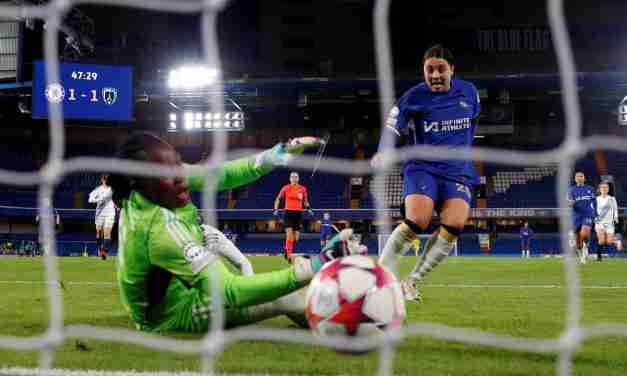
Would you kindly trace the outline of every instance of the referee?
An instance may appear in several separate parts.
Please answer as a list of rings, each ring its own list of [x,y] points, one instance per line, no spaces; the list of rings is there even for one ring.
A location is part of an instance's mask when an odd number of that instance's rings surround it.
[[[285,210],[283,219],[286,233],[286,238],[284,248],[284,257],[291,263],[293,254],[294,244],[298,241],[302,224],[303,211],[307,209],[310,214],[313,214],[309,204],[306,186],[299,185],[299,174],[296,172],[290,172],[290,183],[282,187],[274,202],[274,215],[278,216],[280,202],[283,197],[285,202],[284,210]]]

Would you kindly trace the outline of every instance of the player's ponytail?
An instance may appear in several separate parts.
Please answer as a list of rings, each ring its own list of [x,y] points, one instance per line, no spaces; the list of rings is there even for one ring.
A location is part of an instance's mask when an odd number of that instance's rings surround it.
[[[118,147],[115,157],[120,159],[124,159],[136,161],[146,161],[148,157],[148,151],[153,147],[159,145],[167,144],[168,143],[152,133],[146,132],[138,132],[133,134]],[[118,207],[121,207],[123,201],[128,199],[132,191],[137,188],[135,186],[137,178],[133,176],[114,173],[109,176],[108,183],[111,187],[113,191],[113,200]]]

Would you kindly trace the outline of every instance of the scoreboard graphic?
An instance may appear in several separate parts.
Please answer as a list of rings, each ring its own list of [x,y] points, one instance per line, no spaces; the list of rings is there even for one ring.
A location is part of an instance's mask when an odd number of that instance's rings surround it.
[[[79,119],[103,121],[133,121],[133,72],[131,66],[119,66],[67,63],[60,63],[60,82],[46,83],[45,67],[43,61],[36,61],[34,65],[32,103],[32,118],[48,118],[48,103],[61,103],[63,107],[63,114],[65,119]]]

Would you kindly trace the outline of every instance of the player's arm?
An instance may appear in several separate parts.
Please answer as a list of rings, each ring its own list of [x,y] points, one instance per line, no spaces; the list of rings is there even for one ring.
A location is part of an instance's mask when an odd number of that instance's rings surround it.
[[[338,227],[333,224],[331,224],[332,229],[339,233],[340,231]]]
[[[274,211],[277,212],[279,208],[281,199],[285,194],[286,186],[284,186],[280,191],[277,196],[274,202]]]
[[[571,188],[568,193],[567,198],[568,205],[571,207],[574,207],[575,201],[573,194],[572,188]]]
[[[255,161],[255,157],[248,157],[225,162],[222,167],[214,171],[217,188],[220,191],[234,188],[251,183],[272,170],[272,166],[264,165],[256,165]],[[200,191],[204,188],[205,179],[210,171],[203,165],[193,165],[183,164],[189,188],[193,191]]]
[[[593,211],[594,215],[596,216],[598,212],[598,208],[597,201],[596,197],[593,197],[591,204]],[[593,190],[592,192],[594,192]]]
[[[618,223],[619,219],[619,215],[617,201],[615,197],[612,197],[612,202],[614,217],[614,223]]]
[[[481,105],[479,93],[475,86],[471,84],[474,92],[473,95],[476,99],[475,102],[473,118],[472,120],[475,122],[475,126],[477,123],[481,113]]]
[[[308,211],[308,212],[312,217],[314,214],[314,213],[312,209],[308,200],[308,195],[307,190],[305,187],[304,192],[303,201],[304,209]]]
[[[88,201],[90,203],[98,203],[99,201],[99,194],[100,192],[99,187],[97,187],[89,194]]]
[[[322,140],[312,137],[301,137],[290,140],[288,143],[280,143],[271,148],[253,156],[225,162],[223,166],[213,171],[215,175],[214,179],[218,191],[227,190],[248,184],[269,173],[277,166],[286,166],[296,156],[301,154],[308,148],[314,147],[319,145]],[[202,165],[184,165],[185,175],[187,179],[188,185],[192,191],[198,191],[202,190],[206,176],[211,171]]]
[[[410,118],[405,108],[405,105],[409,97],[414,92],[410,90],[404,95],[390,111],[384,127],[383,128],[377,153],[372,158],[371,163],[373,167],[379,167],[383,162],[384,154],[394,148],[402,146],[406,143],[406,138],[408,134],[408,126]]]

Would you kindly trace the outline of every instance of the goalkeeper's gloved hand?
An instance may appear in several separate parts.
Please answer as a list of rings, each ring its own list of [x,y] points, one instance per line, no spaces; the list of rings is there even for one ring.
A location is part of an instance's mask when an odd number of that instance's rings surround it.
[[[307,211],[309,215],[313,217],[315,214],[313,210],[312,208],[311,210],[310,206],[308,209],[307,207]]]
[[[278,209],[274,209],[273,214],[273,216],[277,216],[279,215],[279,211]]]
[[[226,236],[219,230],[211,226],[203,224],[201,227],[203,231],[204,244],[207,249],[213,253],[224,257],[232,264],[239,269],[242,275],[250,275],[254,274],[252,266],[250,262],[232,242],[226,238]]]
[[[280,143],[269,149],[257,155],[255,165],[257,167],[271,168],[277,166],[287,166],[292,161],[294,157],[303,153],[306,149],[319,146],[324,143],[324,140],[314,137],[301,137],[292,139],[285,143]]]

